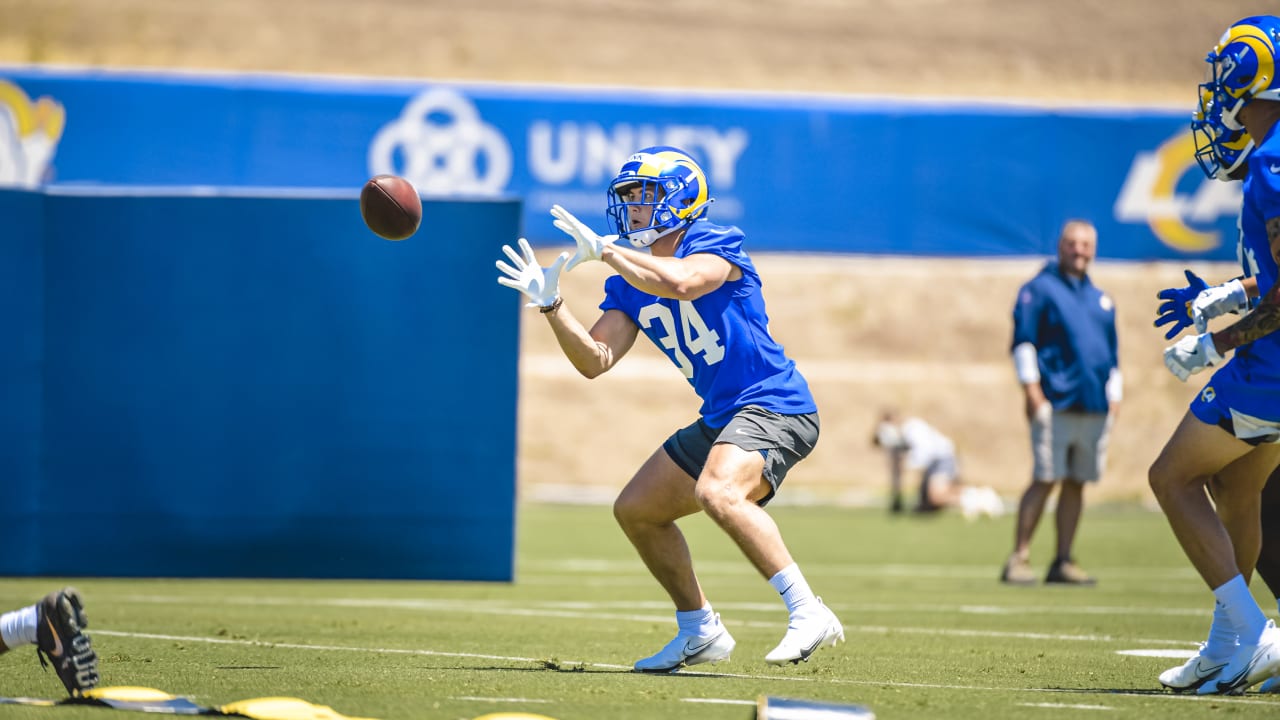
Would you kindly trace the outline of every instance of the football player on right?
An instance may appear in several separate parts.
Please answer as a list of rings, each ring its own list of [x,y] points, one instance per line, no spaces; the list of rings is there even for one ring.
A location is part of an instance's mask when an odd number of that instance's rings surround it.
[[[1242,267],[1242,275],[1219,285],[1210,287],[1190,270],[1186,270],[1187,287],[1166,289],[1157,294],[1161,302],[1155,326],[1171,325],[1165,337],[1170,340],[1192,324],[1202,333],[1207,327],[1207,321],[1227,313],[1239,314],[1252,308],[1258,301],[1257,279],[1251,263],[1247,262],[1242,237],[1237,233],[1236,256]],[[1226,182],[1242,181],[1246,175],[1248,159],[1255,147],[1252,138],[1243,130],[1230,131],[1221,125],[1220,115],[1212,112],[1212,98],[1203,95],[1194,116],[1192,126],[1197,143],[1196,159],[1206,176]],[[1217,676],[1237,647],[1237,637],[1220,603],[1216,603],[1207,641],[1201,644],[1199,651],[1185,663],[1162,672],[1159,677],[1161,684],[1177,693],[1196,690]],[[1261,547],[1255,569],[1275,598],[1280,610],[1280,468],[1276,468],[1261,495]],[[1208,485],[1218,506],[1230,501],[1229,490],[1216,476]],[[1272,677],[1259,686],[1259,692],[1280,692],[1280,677]]]
[[[1177,690],[1196,688],[1200,694],[1237,694],[1280,673],[1280,632],[1252,598],[1247,583],[1261,546],[1261,491],[1280,462],[1280,332],[1280,288],[1275,257],[1280,251],[1280,177],[1270,168],[1280,168],[1280,141],[1272,132],[1280,121],[1280,79],[1274,74],[1280,51],[1280,19],[1257,15],[1232,24],[1207,57],[1212,78],[1201,87],[1200,105],[1191,125],[1198,142],[1197,158],[1212,177],[1228,177],[1240,167],[1246,168],[1240,226],[1241,258],[1259,301],[1242,319],[1218,332],[1206,332],[1206,320],[1214,315],[1248,309],[1250,292],[1242,278],[1208,289],[1191,273],[1189,288],[1161,293],[1168,302],[1161,308],[1180,324],[1180,300],[1200,333],[1184,338],[1165,350],[1165,364],[1181,381],[1208,367],[1221,365],[1196,398],[1149,471],[1150,484],[1182,548],[1214,594],[1218,606],[1209,640],[1190,662],[1161,674],[1160,683]],[[1208,486],[1215,493],[1216,511],[1204,493]],[[1234,356],[1227,362],[1222,355],[1234,350]]]

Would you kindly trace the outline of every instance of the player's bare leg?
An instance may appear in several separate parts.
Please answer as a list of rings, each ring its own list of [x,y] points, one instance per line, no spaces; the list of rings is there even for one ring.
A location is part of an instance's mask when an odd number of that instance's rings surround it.
[[[675,672],[685,666],[728,659],[735,643],[704,595],[693,571],[691,557],[687,543],[675,520],[700,510],[694,496],[694,481],[670,459],[664,450],[659,449],[646,462],[622,491],[614,504],[614,516],[647,567],[676,605],[677,635],[655,654],[638,660],[634,666],[637,671],[660,673]]]
[[[1247,686],[1245,678],[1259,675],[1258,658],[1262,657],[1268,673],[1280,662],[1280,634],[1251,597],[1231,537],[1237,534],[1246,545],[1252,533],[1261,531],[1242,527],[1257,520],[1256,513],[1229,510],[1230,532],[1211,504],[1204,486],[1216,472],[1234,492],[1256,504],[1267,478],[1266,468],[1273,467],[1279,446],[1252,447],[1187,413],[1149,470],[1149,482],[1183,550],[1222,606],[1240,642],[1236,653],[1217,679],[1200,687],[1200,693],[1233,691]]]
[[[773,519],[757,502],[768,494],[771,488],[762,476],[765,461],[759,452],[747,451],[727,443],[719,443],[712,447],[702,474],[695,487],[695,496],[699,505],[735,542],[755,568],[767,579],[794,562]]]
[[[1237,634],[1221,603],[1215,603],[1214,613],[1206,641],[1202,643],[1196,654],[1180,665],[1166,669],[1158,677],[1160,684],[1176,692],[1198,691],[1204,685],[1214,682],[1237,650]],[[1242,483],[1225,481],[1223,475],[1214,475],[1208,483],[1209,492],[1218,514],[1231,537],[1238,567],[1245,582],[1249,582],[1259,540],[1251,540],[1246,519],[1256,511],[1250,508],[1252,498],[1249,492],[1240,492]],[[1230,533],[1233,526],[1245,531],[1236,535]]]
[[[843,627],[835,616],[812,591],[790,554],[773,519],[757,502],[772,490],[763,478],[764,460],[760,452],[744,450],[731,444],[719,443],[713,446],[695,489],[696,500],[707,513],[734,541],[750,561],[780,594],[789,612],[788,630],[779,645],[766,655],[766,661],[775,664],[797,663],[808,659],[817,650],[835,645],[844,640]]]
[[[1280,608],[1280,467],[1272,471],[1270,478],[1262,493],[1262,519],[1263,529],[1261,550],[1256,565],[1256,573],[1265,583]],[[1259,693],[1280,693],[1280,675],[1263,682],[1258,688]]]
[[[1253,447],[1226,434],[1219,428],[1204,424],[1188,412],[1149,470],[1149,483],[1188,559],[1211,588],[1219,587],[1240,573],[1232,541],[1226,527],[1210,502],[1205,487],[1210,478],[1250,452],[1274,453],[1271,449]],[[1236,474],[1231,482],[1243,483],[1235,489],[1246,496],[1258,497],[1267,475],[1250,479]]]
[[[692,478],[673,462],[664,450],[658,449],[645,463],[624,488],[614,503],[614,516],[650,572],[670,596],[678,611],[696,610],[706,604],[706,600],[693,570],[690,552],[682,531],[674,524],[677,519],[696,513],[700,508],[694,494],[695,483]]]

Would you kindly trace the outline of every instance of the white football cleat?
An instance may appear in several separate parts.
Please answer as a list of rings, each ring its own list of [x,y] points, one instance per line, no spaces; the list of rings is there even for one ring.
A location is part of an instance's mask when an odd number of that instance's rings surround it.
[[[1236,695],[1243,694],[1248,688],[1269,678],[1280,675],[1280,631],[1272,620],[1268,620],[1262,634],[1256,644],[1241,644],[1227,667],[1223,669],[1215,682],[1206,683],[1199,689],[1199,694],[1217,694]]]
[[[1203,653],[1206,645],[1202,644],[1199,651],[1185,663],[1180,666],[1168,669],[1159,674],[1159,682],[1165,687],[1177,693],[1196,690],[1207,683],[1217,678],[1228,663],[1229,658],[1216,660],[1209,659]]]
[[[728,660],[736,643],[725,627],[720,622],[719,614],[715,615],[717,631],[710,635],[700,636],[678,632],[675,638],[655,655],[636,661],[633,669],[638,672],[657,673],[669,673],[676,672],[684,667],[704,663]]]
[[[765,656],[766,662],[776,665],[783,665],[787,663],[797,664],[801,661],[807,661],[812,654],[823,647],[833,647],[845,640],[843,628],[835,614],[821,602],[821,598],[817,598],[818,611],[798,617],[792,617],[785,635],[781,642]]]

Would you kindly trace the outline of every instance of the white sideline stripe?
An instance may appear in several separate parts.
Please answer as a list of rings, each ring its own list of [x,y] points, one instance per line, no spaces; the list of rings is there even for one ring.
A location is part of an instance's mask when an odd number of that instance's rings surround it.
[[[966,565],[951,564],[941,565],[892,563],[880,564],[840,564],[806,563],[806,575],[818,575],[935,578],[990,578],[994,583],[999,567],[994,573],[990,564]],[[523,564],[517,574],[522,578],[534,572],[548,571],[591,574],[610,573],[629,574],[646,572],[640,560],[606,560],[595,558],[562,558],[557,560]],[[1200,579],[1192,567],[1163,568],[1113,566],[1091,566],[1091,570],[1128,578],[1193,581],[1199,587]],[[740,562],[710,561],[698,564],[698,575],[723,574],[756,577],[748,564]]]
[[[455,696],[447,699],[454,700],[465,701],[488,702],[525,703],[550,703],[550,700],[542,699],[517,698],[511,697],[489,697],[467,696]]]
[[[328,598],[286,599],[261,597],[227,596],[219,599],[204,598],[203,602],[215,604],[269,605],[306,604],[323,606],[417,610],[463,610],[481,613],[583,611],[566,617],[596,617],[583,612],[604,610],[639,610],[666,613],[658,616],[638,616],[623,615],[617,617],[649,621],[670,619],[670,603],[663,601],[623,601],[601,602],[561,601],[523,601],[516,607],[503,601],[458,599]],[[834,603],[829,606],[843,612],[910,612],[934,614],[944,610],[963,614],[1008,616],[1017,615],[1149,615],[1179,617],[1198,617],[1212,615],[1207,608],[1143,608],[1108,606],[949,606],[933,604]],[[781,607],[775,603],[726,602],[715,604],[718,609],[739,612],[754,612],[777,614]],[[128,595],[113,598],[117,601],[160,604],[182,604],[202,601],[178,596]]]
[[[480,600],[404,600],[349,598],[284,598],[229,596],[208,603],[250,606],[296,606],[422,610],[463,613],[579,620],[585,619],[667,624],[671,622],[671,614],[649,615],[528,608],[505,605],[482,605]],[[957,637],[1090,642],[1117,642],[1165,645],[1189,645],[1190,641],[1147,638],[1124,638],[1107,635],[1070,635],[1028,632],[958,629],[950,628],[844,624],[845,631],[873,634],[903,633],[953,636]],[[193,605],[191,597],[134,595],[121,597],[117,601],[134,601],[147,603]],[[733,623],[736,627],[779,629],[780,622],[754,621],[740,621]]]
[[[1114,708],[1109,706],[1077,704],[1043,703],[1018,703],[1017,705],[1025,707],[1035,707],[1040,708],[1063,709],[1096,710],[1113,710]]]
[[[1134,649],[1132,650],[1117,650],[1116,654],[1128,656],[1160,658],[1179,659],[1189,659],[1197,654],[1198,650],[1172,650],[1150,649]]]
[[[738,705],[748,705],[753,706],[758,705],[756,701],[736,699],[718,698],[681,698],[681,702],[713,704]]]
[[[167,641],[194,642],[223,645],[253,646],[268,649],[282,648],[286,649],[354,652],[481,659],[519,662],[542,663],[543,659],[495,655],[425,650],[326,645],[315,645],[234,639],[103,630],[93,631],[97,635]],[[1018,688],[899,682],[888,680],[853,680],[847,679],[703,672],[684,670],[679,675],[688,676],[737,678],[764,681],[797,682],[817,682],[869,686],[955,690],[1070,694],[1091,691],[1054,688]],[[1148,691],[1130,692],[1119,691],[1109,693],[1114,696],[1132,696],[1146,699],[1157,698],[1197,702],[1201,700],[1199,696],[1164,694],[1153,695]],[[564,660],[561,665],[576,665],[633,672],[631,666],[570,660]],[[1267,705],[1275,704],[1252,698],[1241,698],[1225,696],[1214,696],[1213,703],[1243,703]]]

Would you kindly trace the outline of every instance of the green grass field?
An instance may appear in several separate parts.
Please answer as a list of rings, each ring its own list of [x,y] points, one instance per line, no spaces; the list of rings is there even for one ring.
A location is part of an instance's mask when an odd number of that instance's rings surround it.
[[[510,584],[385,582],[223,581],[72,579],[85,595],[104,685],[152,686],[210,706],[262,696],[295,696],[355,716],[457,720],[494,712],[530,711],[562,720],[748,720],[759,695],[863,704],[883,718],[956,718],[1191,717],[1274,718],[1280,715],[1280,695],[1201,699],[1160,692],[1155,674],[1182,660],[1123,653],[1129,651],[1190,652],[1207,628],[1211,595],[1186,563],[1161,515],[1129,506],[1089,508],[1077,550],[1081,560],[1101,580],[1096,588],[1005,588],[995,581],[1012,536],[1012,518],[965,523],[960,517],[891,517],[881,511],[779,507],[772,510],[813,587],[842,618],[849,642],[796,667],[773,668],[762,660],[783,633],[787,615],[776,595],[710,522],[700,515],[684,522],[705,590],[739,643],[732,660],[667,677],[628,673],[633,660],[657,650],[675,630],[669,605],[614,525],[608,508],[527,505],[520,512],[517,582]],[[63,692],[52,672],[42,672],[31,647],[0,658],[0,695],[56,698]],[[0,706],[0,717],[57,719],[133,716],[97,708]],[[0,588],[0,609],[12,609],[36,600],[62,579],[7,579]],[[1032,560],[1045,567],[1052,548],[1052,519],[1038,534]],[[1276,604],[1256,581],[1259,600],[1272,617]]]

